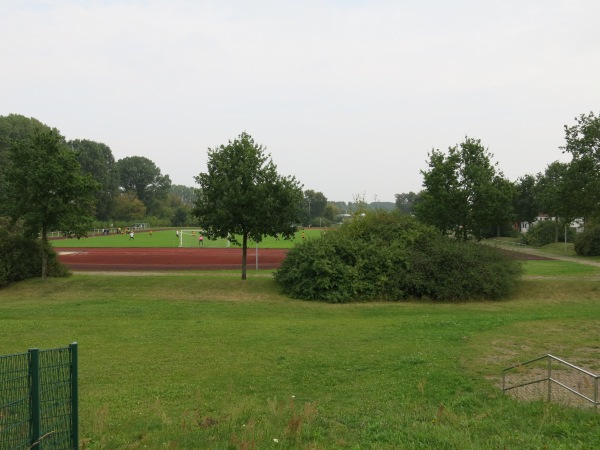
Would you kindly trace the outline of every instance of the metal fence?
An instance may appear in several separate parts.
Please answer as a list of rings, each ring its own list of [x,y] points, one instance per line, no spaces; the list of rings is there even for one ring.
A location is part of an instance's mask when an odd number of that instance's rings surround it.
[[[26,449],[47,450],[78,449],[78,367],[77,342],[67,347],[49,350],[30,349],[27,353],[0,356],[0,448],[15,450]]]
[[[545,400],[578,407],[592,406],[597,409],[599,404],[599,383],[600,375],[595,374],[552,355],[548,354],[505,369],[504,368],[502,378],[503,392],[523,400]]]

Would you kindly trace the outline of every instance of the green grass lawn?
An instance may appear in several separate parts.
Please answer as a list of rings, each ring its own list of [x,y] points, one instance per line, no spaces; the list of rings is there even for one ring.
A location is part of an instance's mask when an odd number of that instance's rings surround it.
[[[251,274],[245,283],[229,273],[209,272],[129,276],[77,275],[65,279],[29,280],[0,290],[0,353],[24,352],[30,347],[53,348],[78,341],[80,356],[80,421],[82,449],[267,449],[271,448],[330,449],[484,449],[595,448],[600,446],[600,414],[541,402],[523,403],[502,395],[500,387],[501,369],[549,352],[599,373],[600,289],[588,270],[578,273],[571,263],[557,263],[550,269],[546,261],[526,262],[527,276],[515,297],[498,302],[442,303],[419,302],[336,304],[296,301],[283,297],[269,273]]]
[[[182,230],[168,229],[149,232],[145,231],[136,232],[133,240],[126,234],[114,234],[106,236],[102,235],[78,239],[58,239],[50,241],[56,247],[124,248],[172,248],[180,246],[181,241],[175,232]],[[258,244],[258,248],[290,248],[296,243],[302,240],[303,232],[306,240],[321,236],[323,229],[306,229],[296,232],[294,239],[289,240],[266,237]],[[198,247],[198,229],[189,229],[183,234],[183,247]],[[205,237],[203,246],[210,248],[227,248],[227,239],[209,240]],[[253,241],[249,241],[249,246],[253,247],[257,244]]]
[[[524,274],[531,276],[564,277],[596,277],[600,276],[600,267],[582,264],[576,262],[553,260],[545,260],[543,261],[524,261]]]

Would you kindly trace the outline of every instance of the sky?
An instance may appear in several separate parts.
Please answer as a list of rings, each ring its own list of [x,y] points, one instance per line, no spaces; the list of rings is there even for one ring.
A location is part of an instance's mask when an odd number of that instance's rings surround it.
[[[129,156],[147,156],[176,184],[195,186],[194,176],[206,171],[207,149],[225,145],[245,131],[266,148],[281,175],[293,175],[305,188],[321,192],[331,201],[395,201],[395,194],[421,190],[430,150],[445,150],[470,138],[480,139],[506,177],[515,182],[520,176],[542,172],[553,160],[569,161],[559,148],[564,145],[564,125],[574,125],[576,116],[600,111],[600,47],[598,43],[598,0],[244,0],[0,0],[0,115],[21,114],[56,128],[69,140],[87,139],[109,145],[116,160]]]

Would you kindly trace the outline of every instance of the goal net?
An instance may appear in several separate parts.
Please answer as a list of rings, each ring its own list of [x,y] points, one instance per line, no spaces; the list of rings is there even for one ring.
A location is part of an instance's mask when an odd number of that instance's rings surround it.
[[[200,247],[223,248],[229,248],[232,244],[230,238],[221,238],[214,240],[209,240],[206,235],[205,231],[201,229],[198,230],[185,229],[176,231],[179,242],[179,247]],[[199,240],[200,236],[202,236],[203,240]]]
[[[179,234],[179,247],[190,247],[199,246],[200,242],[199,243],[199,238],[202,234],[201,230],[180,230],[178,234]],[[204,237],[204,242],[206,239]]]

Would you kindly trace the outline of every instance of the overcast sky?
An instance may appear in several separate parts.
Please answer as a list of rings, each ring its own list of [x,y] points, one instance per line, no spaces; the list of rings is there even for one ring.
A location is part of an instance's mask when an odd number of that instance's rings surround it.
[[[508,179],[543,171],[550,162],[567,159],[558,148],[564,144],[564,124],[574,124],[575,115],[600,111],[600,46],[598,42],[599,0],[320,0],[204,0],[86,0],[0,0],[0,115],[22,114],[59,129],[67,139],[87,139],[108,144],[116,159],[138,155],[151,159],[176,184],[195,186],[194,176],[206,170],[207,150],[226,143],[245,131],[268,150],[282,175],[294,175],[306,188],[323,192],[328,199],[348,201],[361,194],[366,200],[393,201],[396,193],[420,190],[430,149],[444,150],[463,141],[466,135],[481,140]]]

